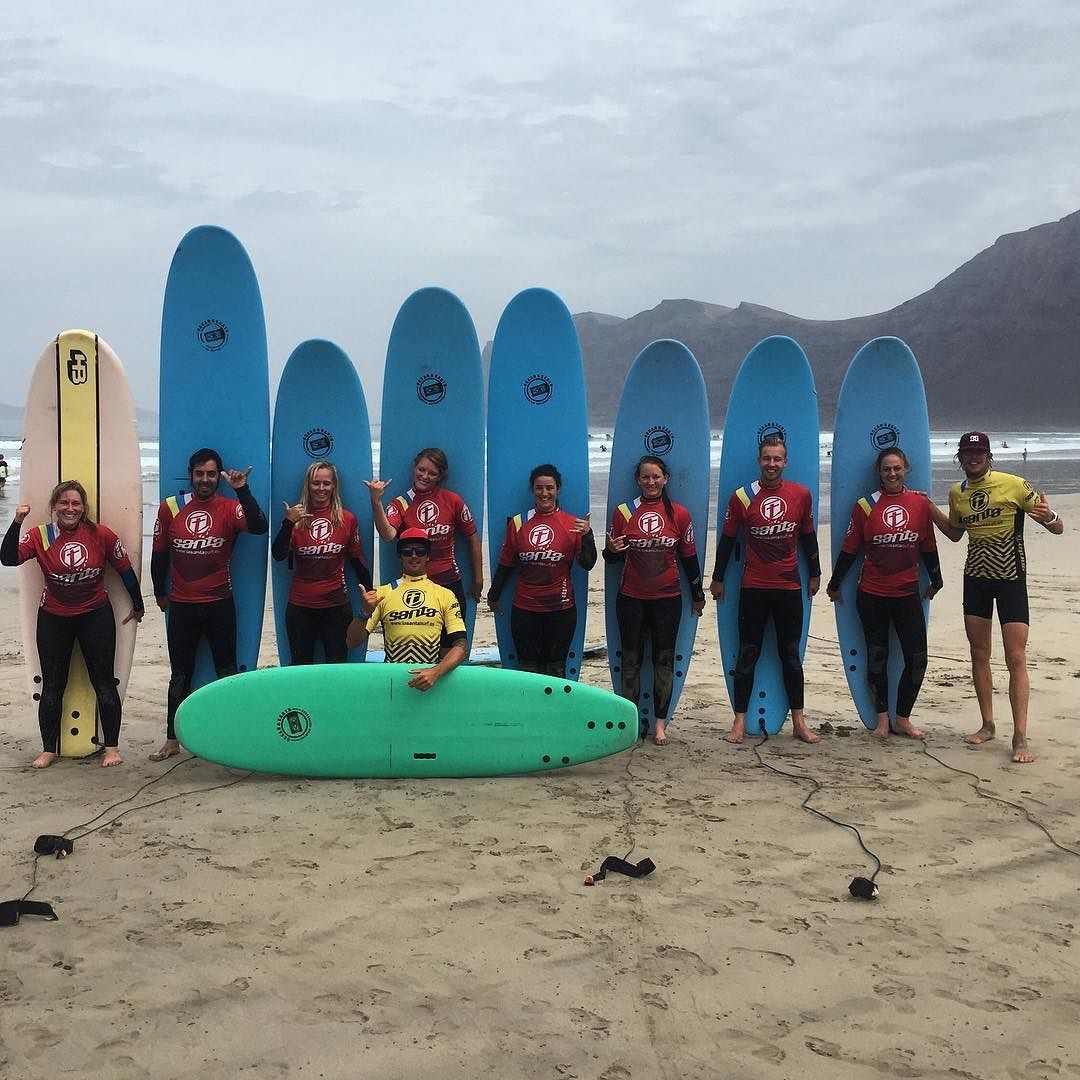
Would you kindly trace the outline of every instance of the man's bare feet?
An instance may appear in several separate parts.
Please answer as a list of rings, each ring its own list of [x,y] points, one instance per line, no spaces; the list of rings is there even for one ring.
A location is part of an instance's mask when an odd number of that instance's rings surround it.
[[[980,745],[991,740],[995,737],[996,730],[993,724],[985,724],[976,732],[964,737],[964,741],[971,745]]]
[[[181,748],[178,740],[170,740],[168,738],[159,750],[150,754],[149,759],[155,762],[160,762],[177,755],[181,753]]]
[[[745,718],[737,718],[734,721],[730,732],[724,736],[724,741],[734,744],[742,743],[745,737]]]
[[[44,751],[31,763],[31,767],[37,769],[43,769],[49,767],[58,759],[58,755],[54,753]]]
[[[106,768],[122,764],[123,760],[119,752],[117,747],[105,747],[103,757],[101,762],[101,766]]]
[[[665,721],[657,717],[653,739],[654,743],[658,746],[666,746],[668,743],[665,727]]]
[[[890,733],[889,718],[888,713],[883,714],[878,714],[875,728],[870,730],[870,734],[875,737],[880,739],[884,739],[888,737]]]
[[[1012,761],[1015,763],[1031,763],[1035,761],[1035,756],[1029,749],[1026,737],[1022,735],[1014,735],[1012,743],[1013,747]]]
[[[925,739],[925,733],[911,723],[910,718],[897,717],[895,721],[893,730],[897,733],[919,741]]]
[[[804,721],[801,725],[793,725],[793,736],[797,739],[809,744],[813,744],[820,741],[820,736],[811,730]]]

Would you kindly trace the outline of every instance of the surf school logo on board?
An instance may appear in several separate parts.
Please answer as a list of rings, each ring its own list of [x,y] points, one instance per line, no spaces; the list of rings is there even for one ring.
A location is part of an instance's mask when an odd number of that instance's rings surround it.
[[[279,735],[286,741],[296,741],[304,738],[310,733],[312,725],[310,717],[303,709],[291,708],[283,711],[277,718],[276,724]]]
[[[440,375],[436,373],[430,373],[417,380],[416,391],[418,398],[423,403],[431,405],[437,405],[445,398],[447,387],[446,380]]]
[[[551,398],[553,391],[553,382],[544,374],[533,374],[523,383],[523,392],[526,399],[530,404],[541,405],[546,404]]]
[[[650,428],[644,433],[643,440],[646,452],[653,455],[662,456],[668,453],[673,448],[674,438],[671,430],[659,424]]]
[[[768,422],[757,429],[757,441],[759,449],[766,439],[774,438],[778,438],[786,444],[787,440],[786,430],[783,425],[773,422]]]
[[[86,384],[88,380],[88,359],[85,353],[77,349],[70,349],[67,364],[67,376],[70,383],[77,386]]]
[[[874,427],[870,434],[870,441],[874,451],[880,451],[897,447],[900,441],[899,430],[895,425],[885,422]]]
[[[328,457],[332,451],[334,443],[333,435],[323,428],[314,428],[304,433],[302,439],[304,451],[313,459],[320,459]]]
[[[200,323],[196,329],[196,338],[206,351],[220,351],[227,343],[229,331],[227,325],[216,319],[210,318]]]

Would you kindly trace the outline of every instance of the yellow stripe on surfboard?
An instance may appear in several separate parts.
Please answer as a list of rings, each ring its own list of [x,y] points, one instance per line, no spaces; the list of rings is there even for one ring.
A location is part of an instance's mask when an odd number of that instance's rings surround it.
[[[58,335],[56,346],[57,372],[57,413],[58,481],[78,480],[87,492],[87,516],[97,522],[99,513],[99,396],[96,334],[81,330],[71,330]],[[81,651],[76,642],[73,652],[61,716],[60,754],[66,757],[85,757],[101,749],[94,741],[98,730],[95,693],[89,679]]]

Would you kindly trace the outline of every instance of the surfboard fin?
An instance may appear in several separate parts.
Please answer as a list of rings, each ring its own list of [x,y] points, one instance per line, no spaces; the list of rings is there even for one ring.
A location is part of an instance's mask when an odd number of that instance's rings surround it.
[[[635,878],[643,877],[652,873],[656,868],[654,863],[650,858],[646,857],[636,864],[630,863],[623,859],[613,856],[608,856],[603,862],[599,870],[594,874],[585,876],[584,885],[591,886],[604,879],[609,871],[613,871]]]
[[[0,902],[0,926],[15,926],[23,915],[40,917],[50,921],[58,921],[58,917],[49,902],[23,900],[11,900]]]

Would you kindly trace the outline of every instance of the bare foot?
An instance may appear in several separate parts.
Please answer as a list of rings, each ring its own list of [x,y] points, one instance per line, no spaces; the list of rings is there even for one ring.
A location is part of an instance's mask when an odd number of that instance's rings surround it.
[[[886,715],[883,722],[880,718],[875,728],[870,730],[871,736],[881,739],[885,739],[889,736],[890,732],[888,716]]]
[[[980,745],[994,738],[996,732],[993,724],[985,724],[976,732],[964,737],[965,742],[971,745]]]
[[[44,751],[31,763],[31,767],[37,769],[43,769],[49,767],[58,759],[58,755],[54,753]]]
[[[895,732],[916,740],[921,740],[925,739],[925,733],[920,729],[914,726],[908,718],[897,717],[895,721],[894,728]]]
[[[742,743],[745,737],[745,719],[737,719],[733,723],[732,729],[728,734],[724,736],[724,741],[734,744]]]
[[[104,754],[100,765],[105,768],[122,764],[123,760],[119,752],[117,747],[105,747]]]
[[[657,746],[666,746],[668,742],[665,729],[665,722],[658,718],[656,724],[653,740]]]
[[[1025,736],[1013,736],[1013,748],[1012,761],[1015,763],[1031,763],[1035,761],[1035,756],[1030,752],[1027,741]]]
[[[798,726],[793,725],[793,736],[797,739],[806,743],[811,744],[816,743],[820,741],[820,736],[814,732],[804,723]]]
[[[181,748],[178,740],[167,740],[159,750],[150,754],[149,759],[155,762],[160,762],[177,755],[181,754]]]

